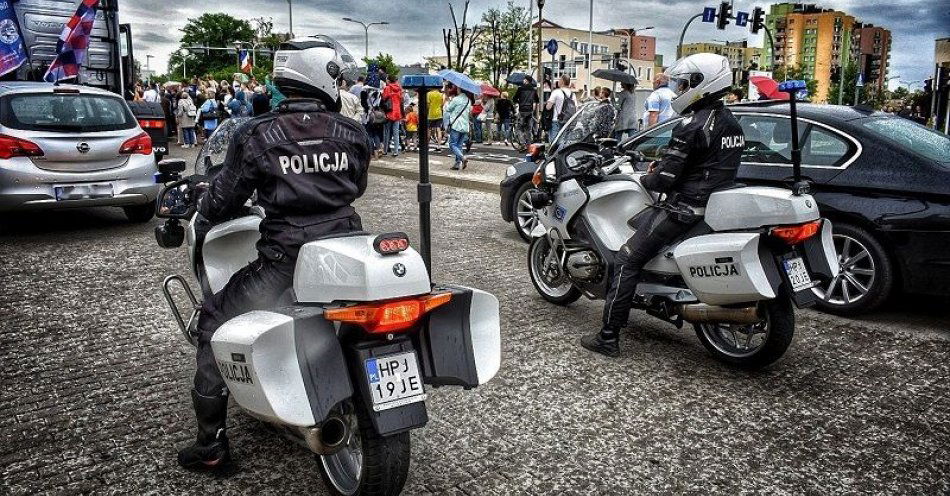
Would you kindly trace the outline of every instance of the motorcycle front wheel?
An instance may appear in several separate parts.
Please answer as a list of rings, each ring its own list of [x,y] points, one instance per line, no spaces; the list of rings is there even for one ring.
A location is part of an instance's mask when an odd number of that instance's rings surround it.
[[[528,262],[531,281],[538,292],[545,300],[551,303],[562,306],[570,304],[580,298],[581,293],[564,273],[562,268],[555,265],[548,264],[548,255],[551,248],[547,236],[542,236],[533,239],[528,252]]]
[[[750,325],[740,325],[721,323],[702,323],[694,324],[696,334],[706,349],[718,360],[741,368],[754,370],[768,366],[782,357],[792,342],[795,328],[794,308],[790,296],[781,293],[777,298],[761,303],[760,310],[763,320],[758,323]]]
[[[400,494],[408,477],[410,458],[410,434],[406,432],[389,436],[381,436],[376,431],[361,399],[356,399],[356,412],[346,416],[353,431],[348,445],[333,455],[318,455],[321,475],[331,494],[343,496],[380,496]]]

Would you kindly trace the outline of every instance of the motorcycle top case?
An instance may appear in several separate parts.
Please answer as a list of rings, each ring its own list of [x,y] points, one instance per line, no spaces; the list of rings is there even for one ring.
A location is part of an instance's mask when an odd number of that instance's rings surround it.
[[[294,291],[298,302],[311,303],[330,303],[334,301],[376,301],[428,293],[431,288],[428,272],[420,255],[411,247],[399,253],[386,255],[378,254],[373,246],[375,237],[368,235],[358,235],[319,240],[304,244],[299,253],[294,274]]]
[[[673,257],[688,287],[701,302],[712,305],[723,305],[745,303],[776,298],[779,281],[775,276],[768,273],[767,267],[775,265],[769,253],[763,251],[760,241],[760,234],[739,232],[710,234],[691,238],[677,245],[673,250]]]
[[[322,309],[310,308],[287,308],[284,313],[273,311],[252,311],[229,320],[214,333],[211,343],[216,362],[231,394],[239,405],[252,414],[264,420],[294,426],[313,426],[321,423],[335,404],[353,395],[353,390],[343,353],[333,325],[323,318]]]
[[[499,304],[497,298],[491,294],[480,290],[458,286],[436,287],[436,292],[448,290],[452,293],[452,301],[432,311],[420,332],[415,335],[424,382],[434,386],[454,385],[470,389],[486,383],[497,374],[501,363],[501,349]]]

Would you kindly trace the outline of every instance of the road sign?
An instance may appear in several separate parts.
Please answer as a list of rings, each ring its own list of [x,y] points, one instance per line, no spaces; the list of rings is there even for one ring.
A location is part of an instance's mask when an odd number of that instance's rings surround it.
[[[710,23],[715,22],[716,14],[716,8],[712,7],[706,7],[703,11],[702,18],[702,22]]]
[[[858,87],[863,87],[864,85],[864,80],[863,75],[862,73],[858,73],[856,85]]]
[[[558,43],[556,39],[551,39],[547,42],[546,47],[546,49],[549,54],[553,56],[557,53],[558,49]]]
[[[744,27],[747,25],[749,18],[749,13],[740,11],[737,11],[735,18],[735,25],[740,27]]]

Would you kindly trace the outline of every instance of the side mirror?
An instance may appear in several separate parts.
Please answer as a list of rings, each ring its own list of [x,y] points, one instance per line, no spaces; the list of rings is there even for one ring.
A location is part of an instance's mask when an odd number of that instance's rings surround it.
[[[183,179],[174,182],[163,188],[156,201],[156,216],[169,219],[190,219],[194,214],[196,210],[195,201],[189,179]]]

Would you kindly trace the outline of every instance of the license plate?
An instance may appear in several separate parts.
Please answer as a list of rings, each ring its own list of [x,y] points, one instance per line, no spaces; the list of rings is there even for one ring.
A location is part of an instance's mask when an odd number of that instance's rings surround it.
[[[381,411],[425,400],[426,396],[418,366],[415,352],[407,352],[398,354],[372,358],[365,360],[365,368],[373,403],[373,411]]]
[[[110,183],[93,183],[89,184],[79,184],[54,186],[54,193],[58,201],[65,200],[92,199],[97,198],[107,198],[113,196],[113,185]]]
[[[793,291],[797,292],[812,287],[812,281],[804,262],[801,257],[791,258],[783,261],[785,271],[792,285]]]

